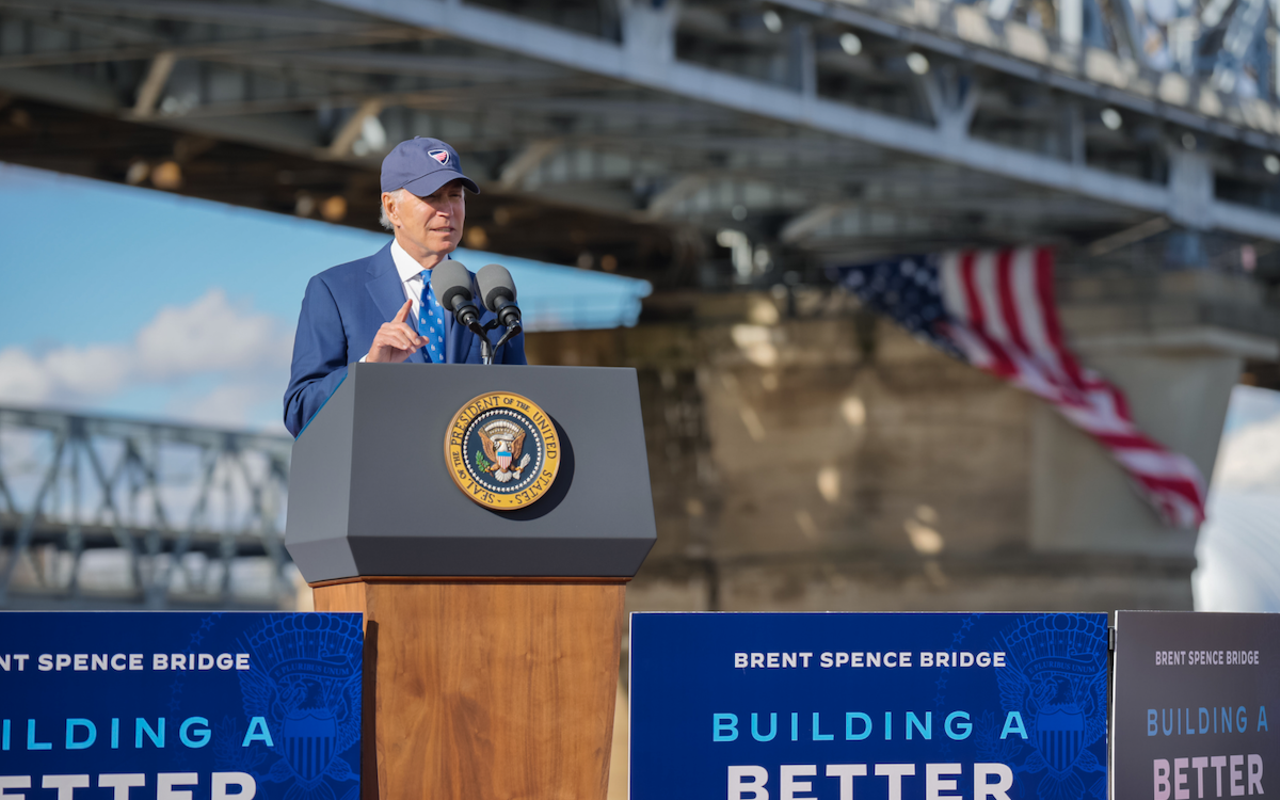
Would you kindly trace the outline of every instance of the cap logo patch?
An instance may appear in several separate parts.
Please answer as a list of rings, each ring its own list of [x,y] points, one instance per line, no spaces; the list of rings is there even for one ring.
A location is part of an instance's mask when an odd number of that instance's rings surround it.
[[[428,155],[437,161],[442,164],[447,164],[449,160],[449,154],[447,150],[441,149],[436,149],[428,152]]]

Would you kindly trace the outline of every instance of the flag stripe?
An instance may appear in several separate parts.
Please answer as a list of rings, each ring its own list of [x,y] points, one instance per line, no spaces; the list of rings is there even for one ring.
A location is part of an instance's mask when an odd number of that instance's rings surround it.
[[[939,272],[939,284],[944,306],[953,318],[967,325],[970,323],[970,315],[968,310],[967,293],[962,281],[962,270],[960,266],[961,254],[952,250],[941,257],[941,268]]]
[[[1078,386],[1082,384],[1081,372],[1073,353],[1066,346],[1057,315],[1053,281],[1053,271],[1052,252],[1045,248],[1038,248],[1036,252],[1035,266],[1038,301],[1037,307],[1041,309],[1047,338],[1052,349],[1059,357],[1067,382],[1071,385]]]
[[[967,326],[947,324],[943,330],[956,343],[960,350],[973,365],[985,370],[991,370],[995,364],[995,359],[981,339],[970,330]]]
[[[1006,323],[1009,341],[1019,352],[1034,354],[1027,345],[1027,341],[1023,333],[1023,327],[1019,307],[1014,299],[1015,267],[1023,265],[1014,263],[1015,251],[1005,250],[998,253],[996,261],[996,281],[1001,311],[1001,317]]]
[[[965,305],[964,309],[954,309],[962,315],[957,318],[976,332],[982,330],[984,324],[983,309],[976,290],[975,281],[975,266],[976,254],[971,252],[961,254],[959,265],[960,274],[959,282],[964,291]]]
[[[1019,371],[1004,344],[983,332],[974,331],[973,335],[977,337],[986,351],[990,356],[991,364],[988,370],[1006,379],[1016,376]]]
[[[1008,378],[1018,373],[1003,343],[1003,326],[999,324],[998,302],[996,298],[994,261],[990,252],[976,252],[962,255],[960,260],[961,268],[959,279],[961,283],[969,317],[968,328],[987,359],[985,368],[1001,377]]]
[[[995,342],[1009,342],[1009,334],[1005,319],[1000,312],[999,293],[997,286],[997,273],[996,254],[990,251],[981,251],[976,258],[973,276],[976,293],[980,300],[983,311],[981,329]]]
[[[1039,301],[1039,281],[1040,271],[1034,257],[1034,251],[1018,250],[1019,258],[1012,275],[1014,302],[1021,324],[1021,329],[1030,352],[1044,363],[1055,382],[1065,383],[1067,375],[1057,348],[1050,338],[1046,324],[1046,316]]]

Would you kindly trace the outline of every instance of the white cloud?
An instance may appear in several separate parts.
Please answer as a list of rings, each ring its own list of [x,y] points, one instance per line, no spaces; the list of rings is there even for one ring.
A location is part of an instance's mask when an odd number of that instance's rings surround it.
[[[62,347],[45,355],[42,366],[55,386],[72,395],[84,397],[114,393],[132,374],[130,353],[127,347],[108,345],[92,345],[82,348]]]
[[[82,348],[61,347],[37,357],[18,347],[11,347],[0,352],[0,401],[36,404],[54,401],[73,401],[107,396],[117,391],[130,377],[132,372],[128,348],[110,345],[93,345]]]
[[[11,347],[0,351],[0,399],[23,404],[34,404],[46,401],[53,391],[53,378],[36,359],[20,348]]]
[[[242,425],[256,416],[254,412],[266,402],[273,402],[278,406],[283,395],[284,379],[271,384],[260,380],[227,382],[192,400],[178,398],[171,404],[170,411],[175,418],[187,419],[209,425],[234,427]]]
[[[165,307],[138,333],[135,343],[139,372],[156,379],[182,377],[203,372],[281,366],[288,365],[293,338],[277,319],[266,315],[252,315],[232,306],[221,289],[213,289],[188,307]]]
[[[232,305],[222,289],[213,289],[186,307],[165,306],[128,344],[92,344],[81,347],[65,346],[37,355],[17,346],[0,350],[0,402],[33,405],[91,406],[108,400],[123,389],[157,385],[180,390],[187,380],[215,376],[217,387],[171,409],[182,418],[209,424],[241,425],[253,419],[253,413],[269,402],[278,402],[284,388],[292,345],[292,335],[282,320]],[[176,393],[190,396],[195,390]]]

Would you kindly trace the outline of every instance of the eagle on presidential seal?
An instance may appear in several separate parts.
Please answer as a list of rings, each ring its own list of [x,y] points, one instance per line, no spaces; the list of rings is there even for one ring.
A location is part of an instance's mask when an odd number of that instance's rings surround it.
[[[999,636],[1007,653],[1007,668],[996,672],[1004,712],[1017,712],[1028,727],[1024,739],[1028,750],[1021,764],[1011,764],[1023,781],[1036,785],[1031,796],[1045,800],[1101,800],[1106,797],[1105,755],[1107,679],[1106,655],[1108,635],[1106,626],[1084,614],[1029,615]]]
[[[519,479],[532,458],[528,453],[521,459],[524,442],[527,432],[522,426],[509,420],[499,419],[481,427],[478,431],[484,453],[491,464],[484,471],[491,473],[498,482],[505,483],[513,479]]]
[[[254,669],[238,673],[246,716],[265,719],[270,733],[268,747],[277,758],[265,773],[257,769],[257,782],[283,784],[282,800],[354,800],[358,795],[362,643],[359,623],[342,615],[312,614],[274,614],[259,630],[247,636],[244,645],[253,655]]]

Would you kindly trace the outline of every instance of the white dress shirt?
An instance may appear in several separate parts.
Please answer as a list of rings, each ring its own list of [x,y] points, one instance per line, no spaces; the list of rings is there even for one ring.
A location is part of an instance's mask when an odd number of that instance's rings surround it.
[[[393,240],[390,251],[406,297],[412,304],[412,313],[407,321],[410,327],[417,332],[420,313],[421,296],[424,288],[424,283],[421,273],[423,268],[397,241]],[[366,362],[367,354],[361,358],[360,362]]]
[[[398,241],[393,240],[390,251],[407,299],[412,302],[412,312],[410,316],[411,326],[416,329],[416,322],[419,318],[421,297],[425,285],[421,275],[423,267],[405,251]]]

